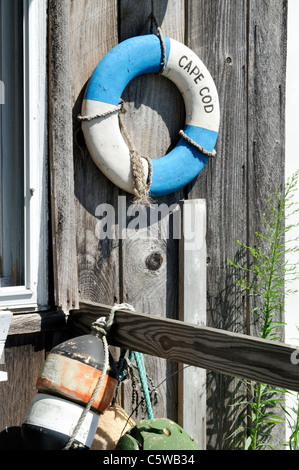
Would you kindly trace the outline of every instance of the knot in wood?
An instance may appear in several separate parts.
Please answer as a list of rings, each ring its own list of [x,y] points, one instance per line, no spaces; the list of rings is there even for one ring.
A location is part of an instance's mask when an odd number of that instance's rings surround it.
[[[158,270],[161,267],[163,260],[161,253],[157,252],[152,252],[154,253],[149,254],[146,259],[145,262],[146,265],[149,270],[154,271]]]

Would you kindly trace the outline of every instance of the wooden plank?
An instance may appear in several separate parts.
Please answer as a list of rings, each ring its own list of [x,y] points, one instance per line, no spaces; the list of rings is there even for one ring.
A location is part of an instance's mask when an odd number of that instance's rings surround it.
[[[246,254],[237,246],[237,239],[246,240],[247,230],[246,208],[247,204],[246,169],[247,133],[246,125],[247,111],[246,61],[247,57],[247,2],[223,0],[189,0],[187,4],[186,44],[202,59],[214,79],[219,95],[221,118],[220,130],[216,146],[217,156],[209,161],[204,169],[199,175],[195,184],[190,185],[188,198],[205,198],[207,206],[207,325],[239,332],[246,333],[246,305],[241,291],[237,285],[237,273],[228,264],[229,259],[246,262]],[[230,444],[227,437],[234,429],[237,410],[229,405],[237,399],[238,390],[236,380],[229,376],[208,371],[207,378],[207,449],[228,449]]]
[[[266,229],[263,220],[263,216],[269,217],[271,208],[267,201],[267,197],[273,203],[277,203],[275,187],[282,196],[284,191],[285,141],[285,88],[286,66],[286,41],[287,1],[275,0],[266,0],[262,2],[255,0],[250,2],[249,9],[248,41],[255,46],[249,48],[248,93],[248,152],[247,156],[248,176],[248,204],[247,208],[248,226],[248,236],[247,241],[250,246],[258,245],[263,250],[267,247],[267,243],[261,239],[256,237],[256,232],[262,232]],[[277,313],[276,321],[284,322],[284,314],[283,309]],[[250,309],[255,307],[256,297],[251,297]],[[255,174],[254,178],[249,176]]]
[[[179,320],[201,326],[206,326],[206,210],[206,201],[195,199],[180,202],[182,227],[179,245]],[[182,370],[179,375],[178,414],[178,422],[194,439],[202,450],[206,449],[206,370],[191,366]]]
[[[205,198],[207,205],[207,235],[208,273],[214,269],[221,270],[217,285],[214,285],[214,279],[208,279],[208,290],[218,319],[209,315],[209,321],[215,325],[229,327],[225,319],[226,311],[219,311],[219,302],[213,297],[218,297],[225,286],[222,282],[226,277],[228,268],[228,258],[234,259],[238,255],[236,241],[246,236],[246,211],[247,199],[245,180],[246,173],[245,160],[247,145],[246,120],[247,116],[247,93],[245,76],[247,52],[246,34],[247,18],[246,1],[235,1],[233,7],[230,0],[215,0],[211,2],[204,0],[189,0],[187,9],[188,21],[187,28],[187,44],[202,60],[209,70],[215,82],[219,96],[221,116],[221,122],[219,134],[216,146],[217,154],[216,158],[210,159],[205,168],[198,176],[196,184],[191,185],[188,198]],[[238,311],[238,316],[242,315],[242,311]]]
[[[77,0],[69,3],[68,9],[69,35],[68,39],[70,59],[70,71],[71,103],[73,111],[73,129],[74,189],[76,232],[76,246],[79,295],[81,299],[110,303],[118,302],[120,286],[119,275],[119,249],[117,220],[118,216],[118,202],[117,198],[120,192],[99,170],[88,153],[81,128],[81,122],[76,118],[81,112],[83,95],[88,81],[98,63],[109,50],[117,44],[117,0],[105,0],[99,1]],[[111,237],[103,238],[99,236],[99,224],[104,215],[104,210],[108,208],[115,213],[115,224],[112,229],[113,233]]]
[[[230,331],[184,323],[178,320],[161,318],[149,314],[133,312],[121,309],[115,312],[114,321],[108,339],[110,344],[164,358],[171,361],[180,362],[233,376],[265,383],[295,391],[299,391],[299,369],[293,358],[299,358],[299,348],[276,341],[269,341],[243,334],[235,333]],[[71,312],[69,317],[70,325],[82,334],[90,331],[91,323],[100,317],[109,315],[112,307],[93,303],[80,303],[80,310]]]
[[[1,397],[0,430],[8,432],[11,429],[16,429],[16,427],[21,425],[31,401],[36,392],[35,384],[44,362],[45,358],[45,337],[43,333],[38,334],[13,336],[8,337],[5,348],[5,365],[0,366],[3,371],[4,368],[7,373],[9,379],[5,382],[1,383]],[[18,445],[22,445],[19,441]]]
[[[189,47],[194,50],[207,66],[215,80],[219,93],[221,113],[221,125],[217,145],[217,157],[210,161],[189,192],[189,197],[207,199],[207,321],[209,326],[228,329],[238,332],[251,333],[251,297],[243,293],[236,284],[242,273],[227,266],[229,258],[246,266],[248,253],[237,245],[237,239],[256,246],[255,232],[262,229],[262,214],[268,211],[266,195],[275,185],[283,189],[284,94],[285,32],[286,1],[241,1],[231,2],[227,0],[188,0],[187,7],[186,41]],[[230,406],[238,392],[237,382],[224,375],[208,373],[208,448],[229,448],[229,442],[226,438],[234,429],[236,419]]]
[[[67,315],[61,311],[57,311],[53,310],[48,312],[43,311],[39,312],[22,314],[14,314],[12,319],[8,333],[9,336],[15,335],[19,335],[42,332],[51,331],[58,331],[66,329],[67,323]]]
[[[26,448],[21,435],[21,425],[27,412],[31,402],[37,391],[36,386],[36,382],[44,364],[46,355],[51,348],[68,338],[66,331],[59,332],[26,334],[18,335],[8,335],[5,347],[5,365],[0,365],[0,370],[4,370],[8,374],[8,378],[7,382],[1,384],[1,404],[2,404],[0,416],[0,450],[23,450]]]
[[[82,101],[87,83],[95,68],[104,55],[118,43],[118,36],[117,13],[118,9],[117,0],[103,0],[99,1],[77,0],[69,3],[68,17],[70,34],[68,38],[70,59],[71,79],[71,100],[73,112],[73,147],[74,169],[74,189],[76,232],[76,246],[79,296],[81,299],[108,303],[120,302],[121,288],[120,276],[121,266],[119,259],[121,248],[118,238],[118,196],[123,193],[102,174],[93,161],[87,149],[80,122],[77,117],[81,112]],[[115,220],[110,232],[106,237],[101,235],[101,228],[104,223],[106,209],[112,213]]]
[[[178,254],[178,240],[172,240],[172,214],[162,215],[157,223],[151,224],[149,217],[155,211],[153,207],[147,211],[148,220],[143,230],[138,229],[135,235],[131,229],[128,237],[121,243],[122,281],[122,301],[132,304],[136,310],[146,311],[150,314],[173,318],[177,318]],[[182,97],[173,83],[158,74],[148,74],[134,79],[126,88],[123,94],[126,112],[124,118],[126,129],[140,154],[156,158],[161,157],[177,143],[179,130],[184,124],[184,106]],[[150,22],[145,26],[145,22],[152,11],[164,34],[183,42],[185,29],[184,22],[184,0],[161,1],[155,0],[124,0],[120,2],[119,17],[119,41],[138,35],[151,33]],[[177,364],[145,355],[145,367],[155,386],[164,380],[163,384],[158,390],[158,402],[153,407],[154,417],[163,416],[177,421]],[[183,197],[183,190],[174,194],[154,200],[157,215],[160,204],[165,204],[166,209],[173,205],[176,206]],[[132,408],[130,384],[125,384],[122,406],[128,411]],[[127,208],[133,210],[131,197],[127,195]],[[144,236],[148,227],[150,235]],[[127,224],[133,217],[127,216]],[[170,227],[170,236],[165,235]],[[156,32],[154,27],[152,33]]]
[[[176,313],[177,259],[172,253],[176,253],[176,246],[177,240],[172,240],[173,221],[177,216],[167,211],[169,206],[165,205],[166,212],[159,222],[159,208],[139,208],[145,216],[146,225],[136,231],[129,228],[127,232],[127,237],[123,240],[122,247],[123,273],[123,297],[125,301],[133,305],[135,309],[148,311],[149,314],[174,317]],[[146,356],[144,359],[146,368],[155,386],[163,381],[163,385],[158,390],[158,402],[153,404],[154,416],[162,416],[177,420],[177,378],[175,374],[178,365],[164,360]],[[123,405],[127,410],[131,403],[131,390],[127,384]],[[172,210],[179,209],[178,205],[174,204]],[[152,223],[147,224],[147,220],[151,219]]]
[[[50,166],[51,198],[52,230],[54,275],[55,305],[66,311],[78,305],[78,290],[77,267],[75,228],[74,191],[73,150],[71,92],[71,74],[68,41],[69,34],[68,23],[69,0],[50,0],[49,5],[49,144]]]
[[[284,192],[285,170],[285,94],[286,62],[287,0],[266,0],[262,2],[255,0],[248,3],[248,115],[247,119],[248,145],[247,161],[248,173],[247,187],[248,191],[248,201],[247,210],[248,226],[247,243],[251,246],[258,246],[262,252],[269,248],[266,242],[256,236],[256,232],[262,233],[265,229],[262,216],[270,217],[270,206],[267,201],[267,197],[273,203],[277,203],[275,187],[282,196]],[[286,424],[283,422],[276,425],[272,435],[272,442],[285,442]],[[249,313],[261,305],[257,296],[250,296],[247,301]],[[256,318],[252,315],[248,320],[253,334],[259,334],[260,328]],[[275,313],[275,321],[285,322],[284,309],[280,308]],[[279,331],[282,342],[284,338],[284,326],[280,326]],[[282,445],[276,449],[283,449]],[[282,290],[281,300],[284,294]],[[249,255],[249,262],[252,261]]]

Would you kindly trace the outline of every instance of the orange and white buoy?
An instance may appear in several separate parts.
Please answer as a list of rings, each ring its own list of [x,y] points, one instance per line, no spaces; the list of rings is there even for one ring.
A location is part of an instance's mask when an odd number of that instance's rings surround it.
[[[105,351],[101,334],[93,332],[90,334],[71,339],[60,344],[53,348],[49,354],[36,384],[38,392],[32,401],[22,426],[22,434],[30,449],[50,450],[63,449],[69,441],[86,406],[91,399],[97,385],[101,378],[101,386],[92,401],[90,408],[86,414],[72,443],[71,449],[89,449],[92,443],[97,428],[99,415],[105,412],[110,406],[118,380],[118,371],[111,355],[109,353],[109,366],[104,376],[102,377],[105,359]]]

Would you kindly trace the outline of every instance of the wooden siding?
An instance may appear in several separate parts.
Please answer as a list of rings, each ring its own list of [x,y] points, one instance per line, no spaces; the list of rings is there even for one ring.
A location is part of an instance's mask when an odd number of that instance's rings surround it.
[[[249,299],[244,298],[236,285],[237,274],[228,264],[229,259],[246,261],[247,254],[241,251],[237,244],[237,239],[255,244],[255,231],[261,229],[261,216],[267,209],[266,196],[271,196],[275,186],[283,190],[284,174],[284,84],[285,79],[286,1],[252,1],[200,0],[144,1],[128,0],[94,3],[90,6],[88,1],[70,2],[70,55],[73,59],[72,81],[75,137],[74,147],[76,212],[79,292],[82,299],[105,303],[130,302],[137,310],[162,317],[177,318],[178,293],[178,240],[143,240],[136,237],[123,240],[97,240],[95,233],[97,220],[95,213],[97,205],[104,203],[113,204],[117,212],[117,197],[123,194],[98,171],[87,152],[76,115],[80,112],[82,95],[86,82],[100,59],[116,43],[129,37],[150,31],[143,27],[153,5],[155,16],[164,34],[185,43],[201,58],[211,72],[219,92],[221,111],[221,125],[217,148],[217,158],[210,161],[195,181],[188,187],[158,201],[170,205],[184,199],[206,198],[207,210],[207,325],[239,332],[249,332]],[[124,92],[125,108],[125,125],[137,149],[144,155],[160,157],[176,143],[179,130],[184,123],[184,106],[180,95],[174,85],[159,75],[138,77],[130,83]],[[236,383],[234,378],[208,372],[207,407],[207,448],[223,448],[228,431],[234,424],[234,417],[228,404],[233,400]],[[159,389],[159,404],[153,409],[156,415],[177,419],[177,376],[171,376]],[[176,370],[176,365],[158,358],[146,357],[147,371],[157,384]],[[154,274],[145,263],[149,255],[159,253],[163,261],[161,266]],[[127,410],[130,406],[130,391],[126,388],[123,401]],[[132,202],[127,194],[127,206]]]
[[[194,50],[210,70],[219,92],[221,111],[221,126],[217,146],[217,158],[211,159],[197,178],[187,187],[171,195],[159,199],[159,203],[176,204],[183,199],[206,199],[207,212],[207,325],[239,333],[250,333],[250,299],[245,297],[236,286],[237,273],[228,264],[229,259],[246,261],[247,255],[237,245],[237,239],[255,244],[255,230],[260,230],[262,214],[267,210],[266,196],[271,196],[275,185],[282,191],[284,182],[284,112],[287,0],[119,0],[50,0],[51,45],[49,49],[52,64],[50,80],[51,158],[53,209],[57,208],[64,212],[53,212],[54,253],[57,253],[57,234],[61,245],[55,268],[55,289],[61,300],[57,303],[68,310],[80,300],[108,304],[130,302],[136,310],[164,318],[177,319],[179,282],[178,240],[168,239],[145,240],[133,236],[120,241],[116,223],[114,240],[99,240],[96,235],[97,219],[96,210],[100,204],[112,204],[118,217],[118,196],[126,196],[126,208],[131,204],[131,199],[106,179],[96,167],[87,151],[77,116],[80,112],[85,86],[96,65],[106,52],[123,39],[150,31],[144,25],[153,5],[156,18],[164,34],[182,42]],[[126,127],[138,151],[155,158],[161,156],[174,146],[184,122],[184,105],[177,88],[165,78],[155,75],[134,79],[124,92]],[[227,435],[234,425],[235,416],[227,405],[232,402],[236,389],[236,379],[219,373],[207,372],[207,448],[216,450],[228,447]],[[165,416],[177,420],[178,398],[177,363],[149,355],[145,357],[146,369],[156,385],[165,380],[159,389],[158,402],[154,407],[154,416]],[[131,387],[127,383],[123,388],[121,398],[123,406],[130,412]],[[60,43],[62,30],[53,26],[63,19],[56,14],[63,7],[64,44]],[[14,380],[20,383],[25,369],[14,371]],[[158,269],[152,270],[149,260],[161,259]],[[63,115],[52,101],[59,97],[63,106]],[[169,221],[164,217],[159,230],[166,230]],[[21,392],[13,386],[14,403]],[[55,137],[54,130],[59,131],[61,151]],[[62,56],[53,56],[53,48],[57,46]],[[36,363],[27,373],[34,374]],[[36,352],[37,362],[41,361],[40,354]],[[7,357],[7,368],[13,360]],[[139,409],[138,420],[143,415]]]
[[[69,54],[68,40],[69,36],[69,2],[49,2],[49,51],[49,139],[51,198],[51,211],[53,251],[55,305],[65,311],[78,306],[78,291],[75,223],[74,196],[74,178],[72,120],[71,85],[71,67],[72,59]]]

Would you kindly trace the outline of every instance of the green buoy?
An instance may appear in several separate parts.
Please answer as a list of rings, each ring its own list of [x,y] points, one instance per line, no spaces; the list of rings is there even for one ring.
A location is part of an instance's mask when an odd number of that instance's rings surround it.
[[[177,424],[171,420],[167,419],[161,419],[158,418],[150,420],[142,420],[124,434],[117,443],[115,450],[200,450],[198,446],[190,436]]]

